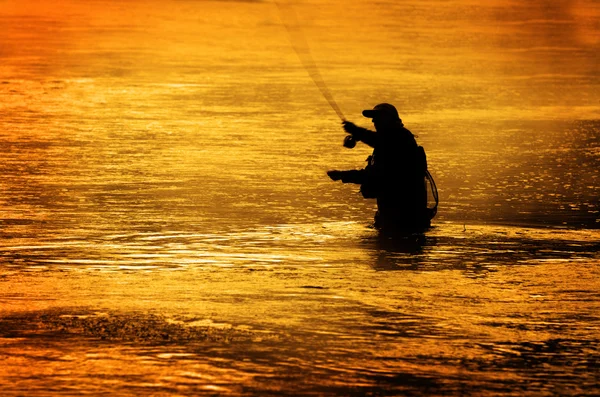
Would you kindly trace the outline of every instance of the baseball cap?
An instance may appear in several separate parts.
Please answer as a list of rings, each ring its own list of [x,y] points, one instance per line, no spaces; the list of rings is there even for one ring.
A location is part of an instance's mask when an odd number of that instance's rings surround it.
[[[370,118],[374,118],[378,116],[385,116],[389,118],[401,120],[400,119],[397,109],[393,105],[386,103],[377,104],[373,109],[369,110],[365,110],[362,112],[363,116]]]

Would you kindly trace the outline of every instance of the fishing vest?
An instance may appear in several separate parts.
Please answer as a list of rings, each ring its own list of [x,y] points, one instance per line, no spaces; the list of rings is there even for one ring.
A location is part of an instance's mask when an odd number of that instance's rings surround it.
[[[383,189],[382,184],[399,183],[391,179],[387,180],[381,180],[383,179],[378,170],[375,153],[375,151],[366,159],[367,165],[364,169],[365,175],[364,180],[360,187],[360,192],[364,198],[377,198]],[[427,174],[427,161],[425,152],[423,146],[417,146],[412,163],[410,169],[401,170],[403,169],[394,170],[397,172],[414,172],[416,177],[420,177],[425,178]]]

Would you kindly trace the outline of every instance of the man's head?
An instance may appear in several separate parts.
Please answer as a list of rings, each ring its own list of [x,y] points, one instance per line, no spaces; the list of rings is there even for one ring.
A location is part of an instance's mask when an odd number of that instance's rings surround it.
[[[393,105],[386,103],[382,103],[377,105],[371,110],[365,110],[361,113],[366,117],[371,118],[377,130],[380,131],[396,127],[399,123],[402,127],[402,122],[396,109]]]

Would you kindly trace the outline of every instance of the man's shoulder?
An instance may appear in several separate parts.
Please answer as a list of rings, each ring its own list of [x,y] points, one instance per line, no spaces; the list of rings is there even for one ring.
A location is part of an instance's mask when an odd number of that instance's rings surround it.
[[[402,129],[398,135],[400,140],[405,144],[407,144],[412,147],[414,146],[414,147],[418,146],[414,135],[411,131],[404,127],[402,127]]]

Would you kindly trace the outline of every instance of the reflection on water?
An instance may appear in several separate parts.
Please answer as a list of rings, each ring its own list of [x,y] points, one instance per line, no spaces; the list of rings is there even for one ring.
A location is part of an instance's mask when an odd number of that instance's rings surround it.
[[[91,253],[91,245],[85,246],[8,247],[4,252],[7,265],[1,279],[4,314],[0,322],[0,335],[5,365],[2,380],[20,379],[5,390],[17,394],[24,388],[68,392],[73,382],[91,392],[198,394],[213,392],[262,395],[404,393],[461,395],[468,389],[487,394],[512,393],[535,395],[557,389],[574,395],[597,389],[598,345],[598,240],[596,232],[499,226],[440,224],[423,236],[389,239],[360,224],[346,222],[317,225],[283,225],[218,236],[180,233],[112,236],[112,253],[103,261],[77,262],[75,250]],[[60,254],[71,261],[43,260]]]
[[[463,269],[469,272],[479,269],[492,269],[501,264],[529,264],[566,261],[570,263],[595,259],[600,245],[597,233],[585,231],[577,232],[569,230],[541,230],[519,227],[488,226],[468,225],[458,226],[441,225],[426,234],[397,239],[378,236],[365,240],[369,244],[374,244],[379,254],[377,263],[387,270],[399,270],[408,265],[411,270],[420,270]]]
[[[600,134],[597,61],[599,7],[594,1],[508,3],[504,1],[416,2],[304,2],[294,5],[324,78],[347,117],[366,127],[359,111],[380,102],[393,102],[426,151],[442,202],[433,228],[425,234],[391,239],[369,227],[376,205],[361,198],[354,188],[330,183],[325,170],[361,167],[370,151],[363,147],[343,149],[340,124],[298,62],[272,2],[134,0],[122,4],[113,0],[40,2],[8,0],[0,5],[0,248],[0,387],[4,395],[59,395],[63,394],[166,395],[598,395],[599,289]]]

